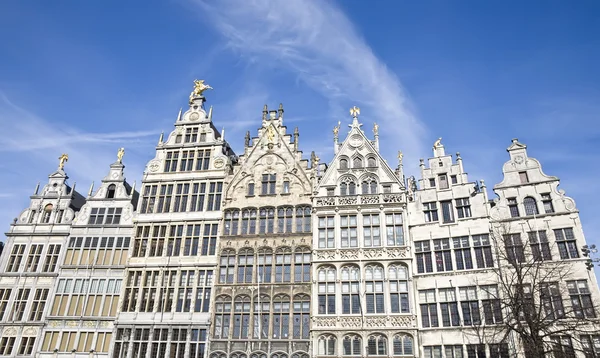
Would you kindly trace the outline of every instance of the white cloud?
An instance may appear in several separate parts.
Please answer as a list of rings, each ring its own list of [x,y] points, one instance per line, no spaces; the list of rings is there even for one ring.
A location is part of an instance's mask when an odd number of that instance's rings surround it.
[[[381,125],[383,152],[391,156],[398,149],[404,150],[407,162],[416,162],[424,147],[422,140],[424,126],[414,115],[409,100],[396,76],[377,58],[371,49],[359,35],[342,11],[327,1],[311,0],[306,1],[286,0],[227,0],[211,3],[195,0],[202,10],[199,14],[204,22],[207,18],[227,40],[230,48],[252,63],[260,66],[281,67],[289,71],[328,100],[331,108],[337,110],[329,119],[332,125],[339,120],[350,122],[348,111],[339,109],[355,104],[362,108],[362,120],[368,123],[376,121]]]

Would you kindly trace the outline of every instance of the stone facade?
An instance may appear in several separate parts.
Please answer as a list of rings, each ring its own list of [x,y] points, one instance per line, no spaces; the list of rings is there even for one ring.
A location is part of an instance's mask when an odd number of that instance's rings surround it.
[[[153,358],[158,357],[191,358],[425,357],[429,358],[600,357],[600,296],[575,202],[559,186],[558,178],[544,174],[538,161],[528,156],[526,146],[515,139],[508,149],[510,160],[503,165],[504,180],[493,187],[494,199],[489,199],[485,182],[469,180],[460,154],[447,155],[440,138],[434,145],[432,158],[421,160],[420,177],[405,177],[401,152],[393,169],[379,153],[379,128],[375,123],[372,137],[364,132],[355,106],[345,139],[339,142],[340,124],[334,129],[334,156],[324,164],[314,153],[305,160],[299,148],[299,130],[289,133],[284,125],[284,110],[264,108],[257,136],[246,135],[243,154],[236,156],[212,121],[212,107],[206,112],[202,92],[210,87],[198,80],[187,110],[176,117],[175,128],[165,139],[161,134],[154,158],[146,165],[139,195],[124,179],[121,159],[112,165],[96,193],[91,189],[86,199],[66,184],[67,177],[61,165],[41,191],[37,187],[28,208],[12,223],[0,261],[0,356]]]

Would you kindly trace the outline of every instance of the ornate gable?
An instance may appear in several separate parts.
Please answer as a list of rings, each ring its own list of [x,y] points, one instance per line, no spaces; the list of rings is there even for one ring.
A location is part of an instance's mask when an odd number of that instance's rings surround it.
[[[373,125],[374,140],[370,140],[361,128],[362,124],[358,122],[359,109],[354,106],[351,112],[353,120],[346,138],[342,143],[338,145],[338,138],[340,123],[334,129],[334,136],[335,154],[327,170],[319,182],[316,191],[320,196],[328,195],[328,191],[334,190],[335,195],[341,195],[339,185],[343,183],[348,186],[352,183],[356,186],[356,193],[365,192],[372,193],[372,186],[389,186],[390,192],[396,192],[405,188],[403,182],[387,163],[380,154],[378,148],[378,124]],[[365,191],[359,189],[359,185],[366,185]],[[376,192],[384,192],[380,187]]]

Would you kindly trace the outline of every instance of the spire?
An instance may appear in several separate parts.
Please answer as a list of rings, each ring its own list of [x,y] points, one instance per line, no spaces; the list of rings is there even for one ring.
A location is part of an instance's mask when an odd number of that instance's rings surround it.
[[[136,186],[136,181],[134,181],[133,185],[131,190],[130,197],[134,197],[133,196],[135,192]]]
[[[294,132],[294,150],[297,151],[298,151],[299,144],[298,139],[299,141],[299,131],[298,127],[295,127]]]
[[[246,148],[249,147],[250,143],[250,131],[247,131],[245,137],[245,146]]]
[[[92,182],[89,189],[88,193],[88,197],[91,197],[93,192],[94,184],[93,180]]]
[[[360,108],[354,106],[350,109],[350,113],[353,118],[352,124],[348,126],[350,126],[352,128],[359,128],[363,125],[362,124],[358,122],[358,117],[360,114]]]
[[[268,110],[267,104],[265,104],[263,108],[262,114],[262,118],[263,122],[267,120],[267,116]]]
[[[158,144],[159,145],[163,144],[164,132],[161,132],[159,139]]]
[[[283,110],[283,105],[281,102],[279,105],[278,112],[278,116],[279,118],[283,118],[284,108]]]
[[[181,121],[182,112],[182,108],[180,108],[177,118],[177,122]]]
[[[222,141],[225,141],[225,127],[222,127],[221,138]],[[212,110],[212,107],[211,108]]]
[[[40,184],[40,182],[37,183],[33,196],[34,195],[38,195]]]
[[[209,112],[207,117],[209,121],[212,121],[213,106],[211,105],[209,109]]]

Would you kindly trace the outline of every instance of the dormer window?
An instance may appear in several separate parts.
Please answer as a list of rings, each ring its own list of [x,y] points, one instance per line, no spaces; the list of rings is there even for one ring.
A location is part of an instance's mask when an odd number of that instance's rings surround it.
[[[115,197],[116,185],[114,184],[110,184],[107,189],[106,199],[107,198],[113,198]]]
[[[429,185],[431,188],[435,188],[436,186],[435,178],[430,178],[429,181]]]
[[[457,175],[451,175],[451,183],[453,184],[457,184]]]
[[[364,179],[361,185],[362,194],[377,194],[378,190],[377,189],[377,180],[374,178],[370,177],[365,179]]]
[[[527,172],[519,172],[520,181],[522,184],[529,183]]]
[[[353,159],[353,167],[356,168],[362,168],[363,166],[362,159],[359,157],[357,157]]]
[[[346,159],[340,159],[339,163],[340,167],[340,169],[348,169],[348,160]]]
[[[277,192],[275,192],[276,180],[276,174],[263,174],[262,177],[262,195],[273,195]]]
[[[198,132],[198,127],[193,127],[195,128],[188,128],[186,129],[185,138],[185,143],[193,143],[197,142]]]
[[[248,184],[247,196],[254,196],[254,194],[255,184],[252,182]]]
[[[344,178],[340,184],[340,194],[341,196],[352,195],[356,195],[356,184],[352,178],[347,177],[345,178]]]
[[[376,167],[376,161],[374,157],[369,157],[367,160],[367,166],[371,168]]]
[[[531,197],[526,197],[523,202],[525,209],[525,214],[528,215],[537,215],[539,214],[537,204],[535,199]]]
[[[448,179],[446,174],[441,174],[438,176],[439,184],[439,188],[442,189],[448,189],[449,187]]]
[[[49,223],[51,214],[53,207],[53,205],[51,204],[47,204],[44,208],[42,220],[42,223]]]

